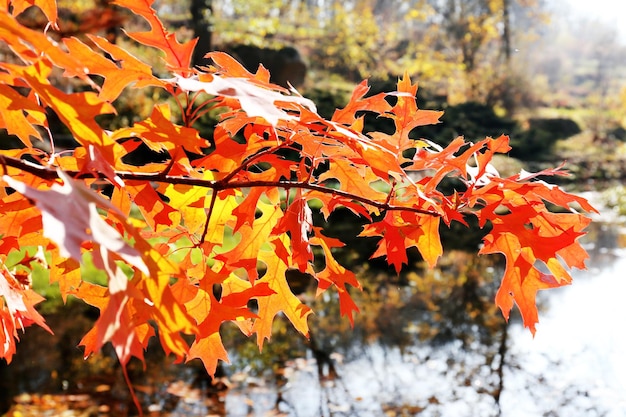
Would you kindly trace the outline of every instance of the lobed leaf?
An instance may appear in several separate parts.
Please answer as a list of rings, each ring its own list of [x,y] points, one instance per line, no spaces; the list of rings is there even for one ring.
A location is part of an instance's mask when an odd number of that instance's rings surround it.
[[[131,32],[126,34],[143,45],[154,47],[165,53],[165,61],[169,68],[176,72],[185,72],[189,70],[191,63],[191,59],[197,40],[193,40],[182,44],[178,42],[173,33],[169,33],[157,16],[155,11],[151,6],[154,0],[115,0],[112,4],[127,8],[137,15],[143,17],[149,24],[151,30],[144,32]]]

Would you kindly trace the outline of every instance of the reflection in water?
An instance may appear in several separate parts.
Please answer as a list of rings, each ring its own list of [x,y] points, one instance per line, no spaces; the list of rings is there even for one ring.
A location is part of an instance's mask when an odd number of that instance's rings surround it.
[[[626,313],[622,306],[626,283],[621,273],[626,266],[619,227],[595,222],[586,239],[591,258],[587,263],[589,270],[575,274],[575,285],[540,294],[542,310],[535,339],[514,317],[508,326],[492,303],[501,269],[496,258],[477,259],[462,252],[450,251],[437,270],[429,270],[416,262],[411,270],[398,277],[367,270],[362,271],[364,292],[354,294],[361,309],[353,330],[339,315],[339,307],[332,296],[313,297],[314,291],[302,291],[302,295],[318,314],[311,319],[312,338],[307,342],[282,321],[277,320],[273,337],[260,356],[254,342],[244,338],[234,326],[222,327],[233,364],[223,366],[224,377],[214,382],[201,377],[201,365],[195,361],[185,367],[171,366],[157,349],[151,351],[147,370],[131,368],[139,393],[147,411],[164,416],[375,416],[564,416],[626,416],[626,336],[622,330]],[[109,351],[84,364],[79,351],[66,351],[78,342],[67,336],[56,342],[67,350],[47,357],[40,352],[47,342],[28,331],[16,359],[17,369],[22,369],[21,380],[6,374],[4,378],[27,392],[42,392],[55,388],[66,395],[57,401],[83,399],[86,409],[103,416],[132,414],[121,376]],[[34,402],[34,397],[20,397],[24,404],[13,407],[24,416],[41,414],[41,408],[29,414],[26,401]],[[80,338],[87,322],[71,337]],[[89,401],[78,395],[86,391],[92,394]],[[28,339],[38,340],[28,353]],[[56,329],[68,322],[62,319]]]
[[[616,225],[596,224],[596,230],[591,230],[589,237],[589,250],[591,258],[588,263],[589,269],[574,275],[575,284],[559,292],[552,291],[545,299],[547,307],[541,317],[541,321],[534,341],[515,326],[512,330],[512,341],[510,353],[514,361],[506,374],[506,387],[502,399],[504,415],[509,416],[547,415],[562,416],[625,416],[626,410],[626,334],[623,330],[626,314],[624,308],[626,253],[622,247],[623,234]]]

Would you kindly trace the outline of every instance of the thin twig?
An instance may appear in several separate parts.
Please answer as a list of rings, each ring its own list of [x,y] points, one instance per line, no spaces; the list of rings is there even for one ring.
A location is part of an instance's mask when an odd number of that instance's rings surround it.
[[[208,232],[208,228],[210,220],[215,204],[217,196],[217,192],[214,190],[211,197],[210,205],[208,209],[207,216],[204,227],[203,231],[202,236],[198,245],[197,246],[204,244],[206,236]]]

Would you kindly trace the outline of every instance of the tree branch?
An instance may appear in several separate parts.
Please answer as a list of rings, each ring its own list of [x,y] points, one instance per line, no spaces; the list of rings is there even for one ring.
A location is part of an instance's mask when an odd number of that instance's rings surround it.
[[[338,196],[386,211],[407,211],[437,217],[441,217],[440,213],[415,207],[390,204],[388,199],[384,202],[375,201],[363,196],[345,191],[335,189],[322,185],[303,182],[283,180],[275,181],[224,181],[230,177],[220,180],[207,180],[182,176],[169,175],[165,173],[147,173],[124,171],[114,171],[123,180],[143,181],[195,186],[211,189],[217,192],[222,190],[261,187],[297,188],[310,190]],[[60,178],[55,168],[38,165],[28,161],[0,154],[0,162],[6,170],[7,166],[19,169],[46,180],[52,180]],[[88,178],[107,179],[104,174],[96,172],[84,172],[73,170],[66,170],[66,174],[73,178]]]

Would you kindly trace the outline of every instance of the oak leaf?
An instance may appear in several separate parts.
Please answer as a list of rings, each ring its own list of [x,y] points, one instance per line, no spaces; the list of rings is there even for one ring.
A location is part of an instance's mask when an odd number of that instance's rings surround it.
[[[50,0],[3,0],[0,4],[0,8],[4,10],[8,10],[10,4],[12,13],[15,17],[20,14],[28,8],[34,5],[38,7],[43,12],[47,19],[51,24],[56,25],[57,17],[57,6],[56,1]]]
[[[33,147],[30,138],[33,137],[42,140],[41,134],[33,125],[38,124],[37,120],[41,119],[44,114],[44,109],[32,99],[19,94],[15,89],[4,84],[0,84],[0,128],[6,129],[9,134],[16,135],[27,147]]]
[[[97,244],[99,250],[94,252],[95,265],[107,270],[110,280],[111,291],[115,292],[125,290],[127,278],[119,269],[114,260],[122,259],[143,272],[149,274],[148,268],[144,262],[140,253],[126,243],[118,232],[103,220],[98,212],[98,208],[115,211],[115,207],[107,201],[100,198],[80,183],[74,181],[61,171],[57,171],[59,176],[63,180],[63,184],[54,183],[49,190],[39,190],[26,185],[8,176],[3,176],[3,181],[23,195],[33,200],[42,214],[42,223],[44,236],[56,243],[62,257],[71,257],[78,261],[82,261],[82,246],[84,241],[92,241]]]
[[[307,319],[312,312],[311,308],[302,303],[300,299],[293,294],[287,282],[286,274],[287,270],[287,265],[270,251],[261,251],[259,255],[259,260],[265,264],[265,275],[254,285],[266,284],[273,293],[268,296],[258,298],[258,317],[254,320],[252,331],[257,334],[257,344],[261,350],[265,339],[270,340],[272,332],[272,324],[275,316],[280,312],[285,314],[295,328],[303,335],[308,336],[309,330]]]
[[[3,261],[0,260],[0,357],[5,358],[9,364],[16,350],[15,339],[19,340],[18,329],[24,330],[24,328],[34,323],[51,333],[53,333],[45,323],[44,318],[35,310],[35,305],[44,300],[44,298],[29,288],[20,283],[18,279],[11,273]]]
[[[284,95],[266,86],[259,85],[252,76],[248,78],[228,78],[215,74],[192,78],[178,77],[174,80],[182,90],[195,92],[202,91],[212,95],[236,99],[249,117],[262,117],[274,127],[282,120],[294,120],[295,116],[288,113],[286,109],[293,109],[292,105],[307,107],[314,110],[316,106],[309,100],[297,95],[289,96]],[[211,53],[210,57],[219,56],[224,53]]]
[[[168,32],[158,17],[155,10],[151,6],[154,0],[114,0],[113,4],[127,8],[137,15],[143,17],[149,24],[151,30],[144,32],[127,32],[128,36],[140,43],[149,46],[154,47],[165,53],[165,63],[175,72],[189,70],[191,59],[197,40],[195,39],[182,44],[176,39],[175,34]]]

